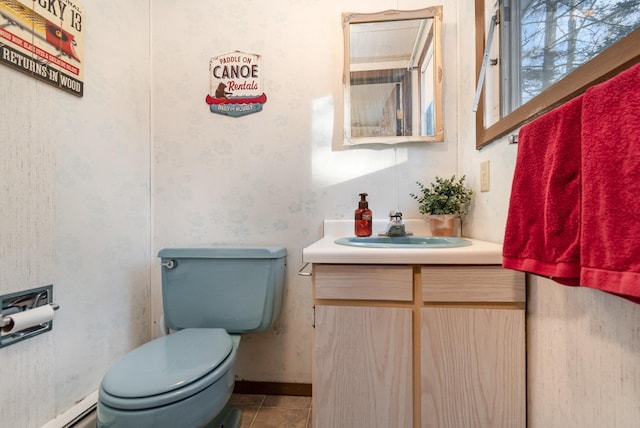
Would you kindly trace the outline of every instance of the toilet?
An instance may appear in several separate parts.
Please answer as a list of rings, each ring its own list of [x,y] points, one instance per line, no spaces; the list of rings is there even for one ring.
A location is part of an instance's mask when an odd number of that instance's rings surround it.
[[[186,428],[197,427],[234,428],[240,426],[241,419],[240,410],[230,407],[229,402],[234,386],[234,366],[241,333],[262,332],[270,327],[280,312],[284,284],[286,247],[210,247],[206,248],[166,248],[159,251],[162,267],[162,287],[164,323],[172,333],[155,339],[133,350],[114,364],[104,377],[99,388],[97,410],[97,427],[140,428],[149,427]]]

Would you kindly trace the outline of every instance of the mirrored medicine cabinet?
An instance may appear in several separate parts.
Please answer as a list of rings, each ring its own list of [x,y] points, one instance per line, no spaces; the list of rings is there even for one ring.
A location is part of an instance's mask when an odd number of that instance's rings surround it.
[[[412,142],[432,142],[443,141],[444,137],[442,110],[442,81],[443,77],[441,44],[442,7],[438,6],[412,11],[389,10],[377,13],[343,13],[344,55],[343,83],[344,87],[344,145],[371,144],[394,144]]]

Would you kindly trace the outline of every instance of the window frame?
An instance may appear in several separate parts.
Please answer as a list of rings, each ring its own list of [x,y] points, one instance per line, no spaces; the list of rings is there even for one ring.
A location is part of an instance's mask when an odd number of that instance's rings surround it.
[[[478,150],[541,115],[585,92],[590,87],[603,82],[640,61],[640,29],[636,29],[628,35],[593,58],[539,94],[488,127],[484,123],[484,103],[485,91],[482,92],[476,115],[476,146]],[[486,18],[485,13],[485,0],[475,0],[476,58],[476,82],[479,77],[484,53],[486,36],[485,29]]]

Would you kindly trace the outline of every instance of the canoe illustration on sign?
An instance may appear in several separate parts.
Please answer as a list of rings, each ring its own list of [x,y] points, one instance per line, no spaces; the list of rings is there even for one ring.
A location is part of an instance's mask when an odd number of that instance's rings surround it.
[[[261,95],[254,97],[221,97],[219,98],[208,95],[206,96],[206,100],[207,104],[211,105],[216,104],[242,104],[257,103],[264,104],[267,100],[266,94],[262,93]]]
[[[14,0],[0,0],[0,15],[8,22],[1,25],[3,28],[12,25],[16,25],[22,29],[30,32],[40,39],[45,41],[67,56],[81,63],[81,61],[74,48],[76,42],[73,35],[66,31],[33,10]]]

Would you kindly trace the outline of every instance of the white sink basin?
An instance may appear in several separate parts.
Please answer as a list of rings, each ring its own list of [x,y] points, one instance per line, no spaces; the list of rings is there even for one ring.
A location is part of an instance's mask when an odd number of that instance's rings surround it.
[[[345,237],[336,239],[334,242],[341,245],[361,247],[384,248],[449,248],[469,246],[473,243],[466,239],[457,237],[413,236],[397,237],[377,236],[373,237]]]

